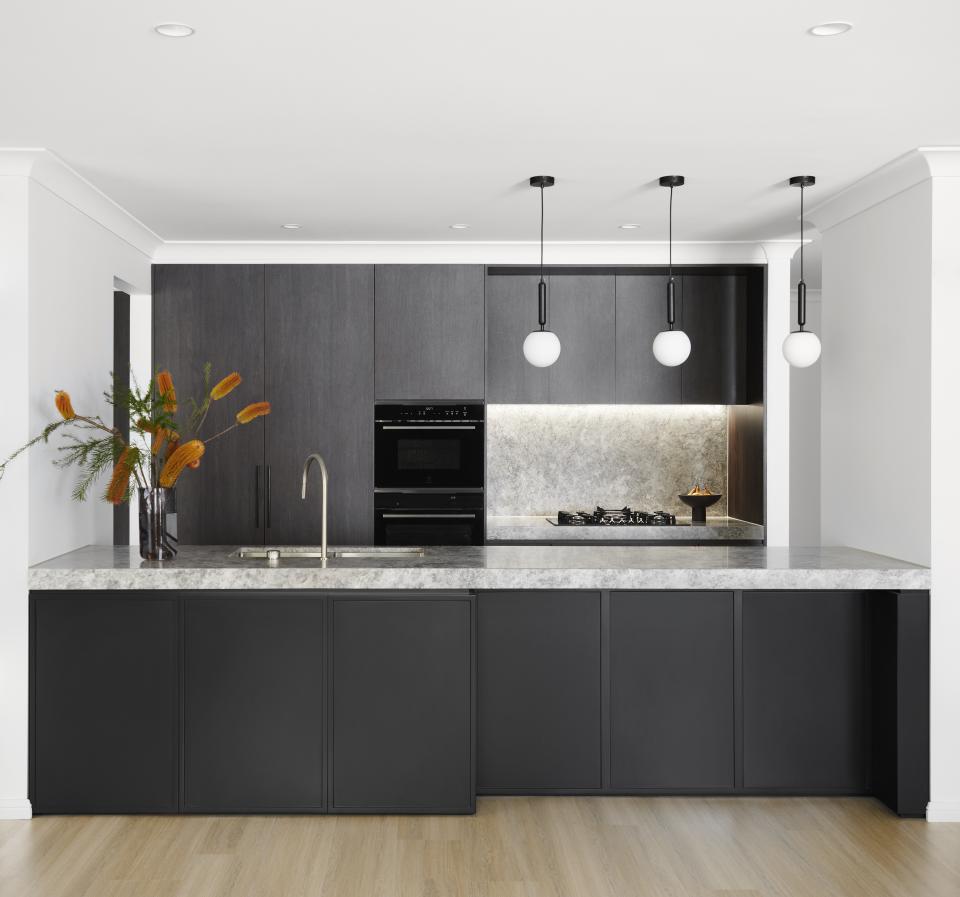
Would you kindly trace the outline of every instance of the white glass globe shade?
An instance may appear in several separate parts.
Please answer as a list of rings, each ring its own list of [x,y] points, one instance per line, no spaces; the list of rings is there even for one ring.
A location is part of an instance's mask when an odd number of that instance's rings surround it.
[[[819,359],[821,352],[821,344],[819,339],[814,333],[807,331],[797,331],[789,334],[784,341],[782,349],[784,357],[791,366],[801,368],[809,367]]]
[[[653,342],[653,352],[658,362],[665,366],[673,367],[682,364],[689,357],[691,350],[691,342],[688,336],[681,330],[671,330],[658,333]]]
[[[535,330],[528,334],[523,343],[523,352],[526,359],[530,364],[539,367],[548,367],[557,361],[561,350],[561,344],[556,334],[548,330]]]

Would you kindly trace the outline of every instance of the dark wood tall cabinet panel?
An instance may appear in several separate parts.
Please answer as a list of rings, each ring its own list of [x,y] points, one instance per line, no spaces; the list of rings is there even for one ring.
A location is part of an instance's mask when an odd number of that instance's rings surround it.
[[[618,275],[616,279],[616,402],[626,404],[679,404],[681,400],[681,367],[668,367],[660,364],[653,355],[652,346],[655,335],[666,328],[667,303],[666,296],[668,276],[654,274]],[[677,320],[682,320],[682,278],[675,278],[675,287]]]
[[[274,408],[266,421],[266,539],[277,544],[315,544],[321,536],[319,471],[311,470],[307,501],[300,500],[303,462],[310,453],[320,452],[329,470],[329,541],[334,544],[372,544],[374,359],[374,269],[368,265],[271,265],[266,268],[266,300],[265,355],[266,391]]]
[[[324,707],[324,602],[318,597],[286,597],[282,594],[208,598],[193,596],[184,602],[184,810],[188,812],[316,812],[323,809]]]
[[[743,596],[742,624],[743,706],[743,784],[746,789],[840,792],[862,792],[865,788],[865,711],[866,703],[864,656],[866,598],[863,592],[746,592]]]
[[[611,787],[615,790],[731,790],[735,782],[734,702],[734,594],[726,592],[613,592],[610,597],[610,721]]]
[[[682,283],[682,327],[691,339],[691,355],[681,367],[681,400],[686,404],[742,404],[747,401],[746,302],[747,281],[744,276],[732,273],[684,273]]]
[[[376,398],[381,400],[484,399],[484,268],[478,265],[377,265],[376,270]]]
[[[494,274],[486,277],[486,398],[488,403],[547,403],[549,399],[549,369],[536,367],[526,361],[522,348],[526,334],[538,327],[538,274]]]
[[[549,284],[550,327],[558,336],[561,343],[560,358],[548,369],[550,403],[613,403],[616,398],[616,316],[615,279],[613,275],[551,274]]]
[[[598,790],[602,787],[601,744],[601,604],[598,592],[493,592],[478,596],[478,789],[481,793]]]
[[[128,592],[114,596],[47,593],[31,600],[33,617],[32,660],[32,766],[30,799],[35,813],[170,813],[178,810],[179,716],[179,639],[176,600]]]
[[[333,812],[473,812],[475,804],[473,765],[474,736],[473,635],[473,599],[469,597],[405,597],[363,598],[331,597],[331,739],[329,810]]]
[[[264,267],[260,265],[159,265],[153,267],[153,368],[171,370],[181,410],[181,420],[186,419],[187,400],[191,397],[201,400],[204,394],[203,364],[211,362],[213,382],[237,370],[245,382],[229,398],[213,403],[202,433],[209,436],[230,425],[237,411],[246,404],[272,398],[264,392]],[[178,483],[178,537],[183,544],[224,544],[263,543],[264,533],[263,483],[264,421],[261,417],[209,447],[202,461],[202,470],[185,472]]]

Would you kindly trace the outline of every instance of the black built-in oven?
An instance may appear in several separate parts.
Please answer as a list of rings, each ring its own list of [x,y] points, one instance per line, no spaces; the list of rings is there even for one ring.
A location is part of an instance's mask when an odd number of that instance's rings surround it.
[[[377,404],[375,419],[375,487],[379,489],[441,488],[451,490],[483,488],[484,475],[484,408],[482,404],[431,403],[427,404]]]
[[[375,416],[375,545],[481,545],[484,540],[484,498],[483,493],[485,460],[484,406],[479,403],[433,403],[377,404]]]
[[[459,493],[427,492],[376,492],[375,497],[375,544],[389,546],[456,545],[482,545],[484,540],[484,517],[483,494],[479,492]]]

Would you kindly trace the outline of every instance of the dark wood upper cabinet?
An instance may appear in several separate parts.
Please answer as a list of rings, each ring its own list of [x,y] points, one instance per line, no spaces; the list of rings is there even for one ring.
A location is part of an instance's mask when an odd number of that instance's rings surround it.
[[[372,544],[374,362],[372,352],[374,325],[374,266],[352,265],[271,265],[266,268],[265,364],[267,391],[273,408],[266,422],[265,488],[266,541],[279,544],[318,544],[321,532],[319,471],[311,470],[307,501],[300,500],[302,467],[309,453],[320,452],[329,470],[328,540],[333,544]]]
[[[653,355],[652,346],[656,334],[667,328],[667,275],[638,274],[616,276],[616,402],[623,404],[679,404],[681,400],[681,367],[668,367],[660,364]],[[675,278],[676,312],[678,321],[682,320],[682,278]]]
[[[243,378],[243,384],[228,398],[211,404],[201,435],[212,435],[232,424],[237,410],[249,403],[272,398],[265,391],[264,364],[264,265],[163,265],[153,266],[153,367],[171,371],[180,406],[179,419],[184,423],[189,417],[188,399],[202,401],[205,391],[202,368],[207,361],[212,364],[212,383],[236,370]],[[178,536],[183,544],[226,544],[262,543],[264,531],[262,489],[258,491],[258,468],[262,477],[264,446],[264,418],[253,421],[210,446],[197,471],[186,470],[177,484]]]
[[[484,267],[476,265],[377,265],[376,269],[375,382],[376,398],[380,400],[463,400],[484,398]]]
[[[686,404],[744,404],[747,400],[747,279],[742,275],[731,273],[684,273],[682,281],[682,325],[692,344],[690,357],[680,368],[682,401]]]
[[[538,327],[538,274],[506,275],[488,275],[486,283],[486,398],[488,403],[547,403],[549,399],[550,376],[548,368],[535,367],[526,361],[522,349],[526,334]]]
[[[616,318],[615,279],[612,274],[552,274],[549,283],[549,328],[557,334],[561,343],[560,358],[548,369],[550,403],[614,403],[616,390]]]

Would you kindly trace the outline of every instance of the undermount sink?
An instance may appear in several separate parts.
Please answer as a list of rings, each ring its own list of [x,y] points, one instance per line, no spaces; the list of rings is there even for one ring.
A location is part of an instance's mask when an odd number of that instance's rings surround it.
[[[317,546],[290,546],[284,547],[258,546],[256,547],[242,547],[234,554],[241,559],[258,559],[275,560],[297,558],[322,558],[322,551]],[[372,547],[360,549],[333,550],[328,552],[328,558],[360,558],[379,559],[424,557],[424,550],[420,547]]]

